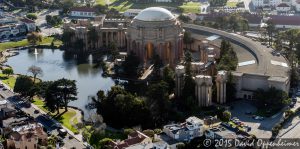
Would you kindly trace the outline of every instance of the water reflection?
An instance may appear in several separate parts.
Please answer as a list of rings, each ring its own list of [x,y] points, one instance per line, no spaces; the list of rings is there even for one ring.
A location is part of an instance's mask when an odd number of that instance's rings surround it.
[[[70,102],[70,105],[78,107],[85,111],[85,118],[87,118],[90,111],[85,108],[88,101],[88,96],[93,96],[101,89],[106,91],[110,89],[111,86],[115,84],[111,78],[103,78],[101,68],[95,66],[96,61],[101,58],[98,56],[93,56],[89,55],[83,56],[77,59],[72,55],[67,54],[60,50],[38,49],[37,60],[35,58],[34,50],[25,50],[19,51],[19,55],[9,58],[6,64],[11,65],[16,73],[24,74],[28,74],[27,71],[28,67],[34,65],[42,68],[44,73],[41,79],[46,80],[54,80],[58,79],[63,78],[73,79],[77,81],[76,83],[78,88],[78,100]]]

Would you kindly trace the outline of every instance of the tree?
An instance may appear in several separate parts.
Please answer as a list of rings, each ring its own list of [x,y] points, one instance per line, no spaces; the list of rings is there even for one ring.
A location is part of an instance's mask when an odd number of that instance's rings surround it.
[[[59,91],[57,87],[57,83],[56,81],[54,82],[50,82],[50,83],[46,89],[45,94],[45,106],[46,106],[48,110],[52,112],[57,111],[57,114],[59,114],[59,110],[62,106],[63,104],[61,99],[61,95],[59,94],[58,94],[60,90]]]
[[[138,57],[137,57],[135,53],[131,52],[130,53],[125,60],[122,65],[122,66],[124,70],[124,74],[130,77],[137,77],[138,73],[138,66],[140,65],[140,61]]]
[[[7,68],[3,70],[2,69],[2,73],[8,76],[8,77],[14,73],[12,68]]]
[[[168,85],[166,82],[162,81],[161,82],[153,84],[152,84],[148,87],[147,94],[146,92],[147,98],[146,102],[148,106],[149,108],[150,106],[150,110],[155,123],[155,126],[166,123],[168,120],[170,108],[170,104],[168,90]]]
[[[225,122],[228,122],[231,118],[231,113],[230,112],[226,110],[226,112],[225,110],[222,114],[222,117],[220,119]]]
[[[168,90],[169,94],[174,90],[175,86],[174,74],[173,70],[169,67],[165,67],[163,70],[163,79],[162,77],[163,81],[165,81],[168,85]]]
[[[103,91],[99,92],[98,96],[99,96],[96,103],[97,109],[97,113],[101,114],[103,116],[105,123],[113,127],[118,128],[131,127],[139,125],[145,126],[150,125],[150,114],[145,104],[145,101],[138,97],[130,93],[125,91],[124,89],[119,86],[113,86],[110,91],[108,91],[104,98],[103,95]]]
[[[30,90],[31,90],[34,85],[34,84],[31,78],[27,76],[21,75],[17,77],[14,88],[14,92],[19,93],[23,95],[24,95],[28,96],[27,95],[29,91]]]
[[[257,107],[261,109],[267,109],[270,111],[274,111],[276,112],[286,105],[288,102],[289,101],[287,93],[283,91],[277,89],[273,87],[272,87],[267,90],[259,89],[256,90],[253,95],[255,100],[254,100]]]
[[[99,142],[99,145],[100,149],[110,149],[109,144],[109,143],[113,141],[112,139],[108,138],[103,138],[105,139],[101,139]]]
[[[155,133],[154,132],[153,130],[149,129],[145,130],[142,132],[149,137],[152,138],[153,138]]]
[[[236,94],[236,90],[235,86],[236,86],[234,81],[233,76],[231,72],[228,72],[228,77],[226,85],[226,100],[229,101],[233,101],[234,98],[235,100]]]
[[[43,73],[43,71],[40,67],[32,65],[32,66],[29,67],[27,71],[31,73],[32,73],[34,79],[33,82],[35,83],[36,78],[38,75],[42,75]]]
[[[160,69],[163,65],[163,63],[159,55],[158,54],[154,54],[153,59],[152,57],[154,66],[152,67],[154,67],[154,71],[156,75],[159,75]]]
[[[191,67],[192,57],[190,52],[188,51],[186,51],[185,54],[185,64],[184,62],[185,68],[185,72],[187,76],[191,76],[192,75],[191,72]]]
[[[266,29],[268,36],[269,41],[268,39],[269,42],[269,45],[272,45],[273,39],[273,35],[275,31],[275,25],[272,20],[269,19],[268,21],[267,19],[266,26],[267,24]]]
[[[32,44],[33,46],[37,44],[37,42],[41,42],[42,41],[42,37],[39,33],[35,32],[32,32],[27,35],[27,39],[31,46]]]
[[[189,32],[184,32],[183,42],[186,46],[186,50],[187,49],[187,45],[190,45],[190,50],[191,48],[191,46],[194,41],[195,40],[191,37],[191,33]]]
[[[37,15],[34,13],[29,13],[25,16],[28,18],[32,20],[36,20],[37,19]]]
[[[69,110],[67,108],[69,102],[72,101],[77,100],[76,95],[77,97],[77,92],[76,81],[74,80],[70,80],[63,78],[56,81],[55,80],[56,87],[58,92],[57,93],[61,98],[63,100],[63,104],[65,108],[65,111]]]
[[[185,23],[189,22],[191,19],[187,16],[183,16],[185,15],[180,14],[178,18],[180,20]]]
[[[61,3],[62,12],[65,13],[66,13],[70,10],[69,9],[73,7],[75,3],[74,0],[63,0]]]
[[[94,8],[98,11],[95,13],[100,14],[106,14],[108,10],[108,7],[100,4],[95,5]]]

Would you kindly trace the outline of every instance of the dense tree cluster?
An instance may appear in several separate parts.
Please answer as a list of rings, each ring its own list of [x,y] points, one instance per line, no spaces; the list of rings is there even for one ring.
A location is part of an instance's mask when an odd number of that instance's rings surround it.
[[[48,109],[48,110],[52,112],[57,111],[59,114],[59,109],[64,107],[67,112],[67,107],[69,102],[78,99],[76,98],[77,94],[77,89],[76,85],[75,80],[71,80],[65,79],[65,78],[54,81],[47,81],[35,83],[34,82],[32,78],[28,76],[20,75],[16,80],[16,82],[14,88],[14,92],[21,94],[21,95],[26,97],[26,96],[30,97],[31,100],[33,98],[32,97],[36,95],[41,97],[45,99],[45,105]]]
[[[124,74],[128,76],[129,77],[137,77],[139,75],[138,66],[140,65],[140,61],[138,57],[137,57],[135,53],[131,52],[129,54],[123,63],[122,66]]]
[[[241,31],[245,31],[249,29],[249,27],[248,20],[244,18],[244,17],[237,13],[233,13],[235,14],[229,14],[231,15],[219,17],[217,18],[215,23],[216,23],[215,27],[223,30],[227,30],[229,29],[234,31],[232,32]]]
[[[46,20],[47,24],[51,25],[52,26],[56,26],[62,24],[62,20],[60,16],[58,15],[53,15],[55,16],[50,15],[46,15]]]
[[[264,109],[268,108],[271,111],[276,111],[280,109],[285,105],[289,103],[289,100],[286,92],[279,90],[273,87],[272,86],[269,90],[257,89],[254,94],[255,102],[256,104],[259,109]]]
[[[2,70],[2,73],[8,76],[12,75],[14,73],[12,68],[6,68]]]
[[[27,35],[27,39],[31,46],[32,44],[33,46],[37,44],[37,43],[42,41],[42,35],[36,32],[32,32]]]
[[[25,16],[28,18],[32,20],[36,20],[37,19],[37,15],[34,13],[29,13]]]
[[[241,31],[239,32],[243,32],[249,30],[249,23],[247,19],[243,17],[244,16],[238,13],[234,13],[229,15],[217,17],[214,21],[201,21],[200,25],[206,26],[218,29],[225,30],[230,30],[234,32]]]
[[[220,50],[220,58],[217,62],[217,70],[221,70],[232,71],[236,70],[237,65],[238,63],[238,59],[234,50],[233,49],[233,48],[229,41],[223,40],[222,39]]]
[[[225,6],[227,4],[227,0],[209,0],[210,6],[212,7],[216,7]]]
[[[143,125],[147,125],[148,122],[149,124],[150,113],[146,106],[146,104],[144,100],[130,93],[125,91],[122,87],[118,86],[113,86],[111,90],[107,92],[107,94],[100,90],[97,94],[97,99],[95,99],[97,104],[97,110],[103,117],[106,123],[113,127],[120,128],[126,127],[131,127],[142,124]]]

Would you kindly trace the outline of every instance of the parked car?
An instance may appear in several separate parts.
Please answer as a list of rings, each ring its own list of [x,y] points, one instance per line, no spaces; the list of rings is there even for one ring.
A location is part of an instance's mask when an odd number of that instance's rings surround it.
[[[293,102],[297,102],[297,98],[295,97],[293,97],[292,100]]]
[[[246,111],[245,114],[247,115],[251,115],[253,113],[250,111]]]
[[[41,111],[38,110],[34,110],[34,114],[37,114]]]
[[[264,117],[258,116],[257,115],[254,119],[262,121],[263,119],[264,121]]]
[[[67,131],[64,129],[58,129],[59,135],[64,136],[68,135],[67,134]]]

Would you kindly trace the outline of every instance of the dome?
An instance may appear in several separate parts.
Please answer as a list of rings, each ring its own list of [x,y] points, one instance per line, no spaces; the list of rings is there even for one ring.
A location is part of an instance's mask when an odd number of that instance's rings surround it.
[[[175,18],[173,14],[168,10],[160,7],[151,7],[147,8],[141,11],[134,19],[140,20],[143,21],[160,21],[171,20]]]

